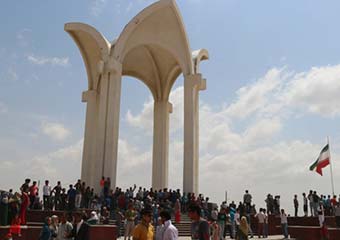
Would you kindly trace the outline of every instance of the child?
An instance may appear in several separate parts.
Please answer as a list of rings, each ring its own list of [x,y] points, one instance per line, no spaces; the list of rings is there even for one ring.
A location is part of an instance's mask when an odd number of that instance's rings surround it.
[[[14,234],[18,235],[20,238],[21,234],[21,225],[20,227],[21,221],[19,216],[18,214],[13,218],[10,228],[10,232],[9,232],[11,235]]]
[[[212,224],[211,222],[212,235],[211,239],[214,240],[219,240],[220,238],[220,228],[219,224],[217,224],[216,220],[213,220]]]

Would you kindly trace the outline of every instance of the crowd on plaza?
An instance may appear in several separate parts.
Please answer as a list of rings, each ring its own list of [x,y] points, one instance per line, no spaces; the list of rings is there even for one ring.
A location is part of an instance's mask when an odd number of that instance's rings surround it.
[[[146,233],[138,228],[140,222],[151,229],[149,235],[155,231],[155,240],[170,239],[177,239],[179,233],[171,221],[172,216],[176,224],[181,221],[181,214],[186,213],[192,219],[191,233],[193,239],[202,239],[223,240],[228,234],[231,238],[246,239],[254,235],[251,226],[252,219],[256,218],[258,237],[268,238],[268,215],[272,214],[280,216],[283,234],[287,239],[288,235],[288,228],[287,215],[284,210],[280,208],[280,196],[273,197],[270,193],[265,200],[266,208],[261,208],[257,211],[252,201],[252,195],[246,190],[242,200],[236,205],[234,201],[229,204],[223,202],[219,207],[215,204],[209,202],[209,198],[200,194],[196,196],[192,193],[182,193],[178,190],[166,189],[156,190],[133,186],[124,191],[120,188],[111,189],[110,179],[103,177],[100,181],[101,191],[99,195],[94,193],[94,189],[79,180],[74,184],[69,185],[67,190],[58,182],[53,188],[47,179],[42,188],[42,200],[39,196],[39,184],[34,180],[31,185],[31,179],[26,179],[20,188],[21,193],[10,191],[1,191],[0,198],[0,225],[11,225],[10,234],[20,234],[20,225],[26,225],[26,215],[27,209],[59,210],[64,212],[60,219],[56,216],[47,217],[41,232],[41,239],[76,239],[86,239],[77,237],[78,233],[86,235],[88,225],[97,224],[109,224],[110,220],[115,220],[118,230],[124,222],[124,240],[129,239],[137,234]],[[337,224],[340,228],[340,208],[339,201],[334,197],[319,195],[313,190],[308,195],[302,194],[304,216],[308,216],[308,208],[311,216],[319,216],[320,226],[324,226],[324,217],[328,215],[335,215]],[[296,217],[300,206],[296,194],[293,200]],[[172,229],[168,235],[163,234],[165,229]],[[82,232],[78,230],[84,225]],[[169,235],[173,237],[164,238]]]

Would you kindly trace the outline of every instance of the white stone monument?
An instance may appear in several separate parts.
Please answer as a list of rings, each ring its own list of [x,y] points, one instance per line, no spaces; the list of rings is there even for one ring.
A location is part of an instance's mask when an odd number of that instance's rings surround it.
[[[117,39],[111,43],[93,27],[82,23],[65,23],[65,29],[75,41],[82,55],[86,67],[88,79],[88,90],[82,93],[82,101],[87,103],[81,179],[89,185],[94,187],[96,192],[100,191],[99,182],[102,176],[111,177],[111,187],[116,187],[117,160],[121,87],[121,80],[123,75],[131,76],[139,79],[147,85],[154,97],[154,116],[152,178],[152,188],[157,189],[168,187],[168,159],[169,137],[169,115],[172,111],[172,106],[169,102],[169,96],[172,86],[182,72],[184,76],[184,155],[183,191],[198,193],[199,153],[199,91],[206,89],[206,83],[199,71],[199,65],[202,60],[208,59],[208,51],[203,49],[191,52],[183,21],[177,6],[174,0],[161,0],[146,8],[131,20]]]

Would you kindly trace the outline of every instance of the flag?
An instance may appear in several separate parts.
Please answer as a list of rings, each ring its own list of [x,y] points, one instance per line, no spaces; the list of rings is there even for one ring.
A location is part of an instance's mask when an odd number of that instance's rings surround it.
[[[322,168],[323,168],[330,164],[330,157],[329,144],[327,144],[321,151],[319,156],[317,160],[310,166],[310,170],[313,171],[316,169],[316,172],[319,173],[322,177]]]

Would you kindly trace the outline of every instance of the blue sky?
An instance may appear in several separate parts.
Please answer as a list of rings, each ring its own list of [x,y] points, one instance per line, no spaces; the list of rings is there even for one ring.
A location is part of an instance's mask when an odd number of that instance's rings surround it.
[[[240,198],[246,188],[253,192],[257,205],[262,207],[264,197],[268,192],[284,195],[283,207],[291,208],[293,194],[313,189],[328,194],[330,190],[329,169],[325,169],[325,176],[321,177],[308,171],[308,166],[315,160],[326,141],[326,136],[330,136],[335,178],[339,183],[340,177],[339,170],[340,136],[339,132],[340,98],[340,33],[337,29],[340,16],[337,11],[340,6],[340,1],[284,1],[189,0],[177,2],[182,14],[192,49],[207,48],[210,53],[210,60],[202,64],[201,71],[207,79],[208,89],[200,93],[201,106],[200,111],[201,130],[200,135],[200,191],[220,202],[224,197],[224,191],[228,190],[230,198],[236,200]],[[93,26],[111,41],[117,36],[132,17],[154,1],[142,0],[104,0],[70,1],[63,0],[30,2],[4,1],[0,10],[0,28],[2,33],[0,40],[0,96],[0,188],[16,187],[27,177],[43,180],[48,177],[53,182],[59,179],[68,183],[76,180],[80,176],[81,153],[85,114],[85,106],[81,101],[81,93],[87,89],[87,78],[81,56],[74,42],[63,29],[65,22],[83,22]],[[121,110],[118,183],[125,188],[136,182],[149,186],[151,179],[144,176],[145,170],[151,175],[152,111],[152,100],[148,89],[139,81],[124,77],[123,81]],[[183,106],[183,80],[180,76],[173,89],[171,100],[174,106],[174,112],[171,116],[170,173],[170,187],[181,187],[182,176]],[[335,185],[337,194],[340,187]],[[132,92],[134,97],[126,96]]]

